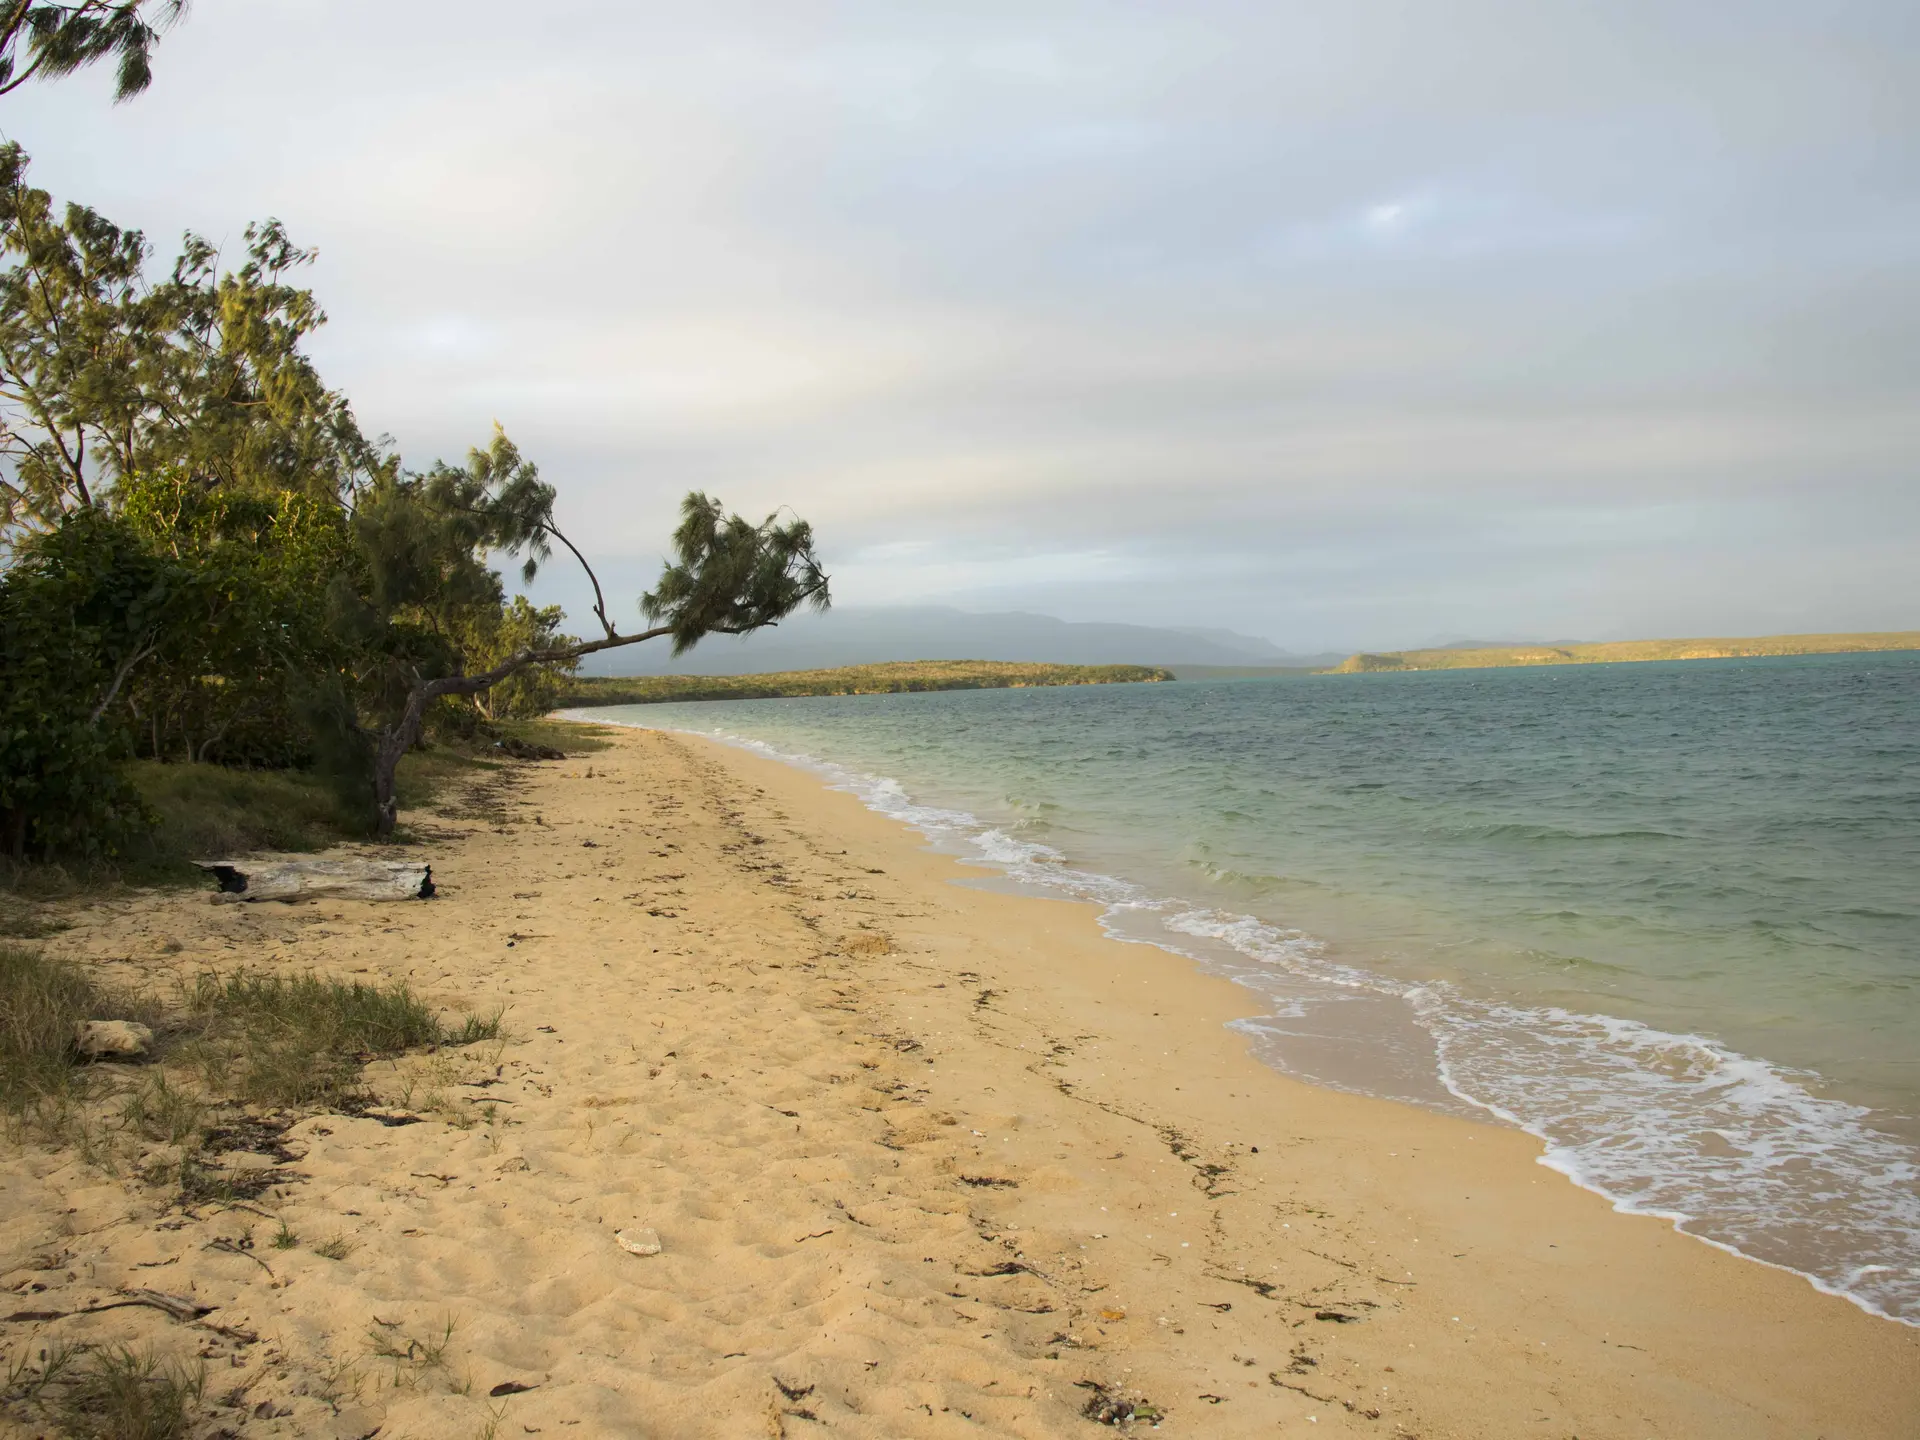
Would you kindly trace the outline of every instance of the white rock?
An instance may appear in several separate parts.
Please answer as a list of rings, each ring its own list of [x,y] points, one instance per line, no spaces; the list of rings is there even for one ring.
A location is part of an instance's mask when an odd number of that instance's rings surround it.
[[[661,1253],[662,1243],[656,1231],[651,1228],[641,1227],[618,1231],[614,1238],[623,1249],[635,1255],[650,1256]]]
[[[83,1059],[96,1060],[112,1057],[121,1058],[138,1058],[148,1054],[153,1041],[153,1034],[149,1028],[135,1022],[119,1020],[89,1020],[80,1023],[76,1030],[75,1047]]]

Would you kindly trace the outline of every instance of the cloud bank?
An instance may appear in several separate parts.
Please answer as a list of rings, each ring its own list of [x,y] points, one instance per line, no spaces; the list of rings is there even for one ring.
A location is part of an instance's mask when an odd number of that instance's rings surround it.
[[[497,417],[563,490],[563,514],[627,594],[645,587],[680,493],[698,485],[751,512],[789,503],[817,523],[845,602],[1037,610],[1076,620],[1231,626],[1297,649],[1381,647],[1452,635],[1618,636],[1920,626],[1920,10],[1907,3],[1491,3],[859,3],[655,4],[203,0],[160,49],[154,90],[113,109],[101,74],[16,94],[0,122],[35,155],[37,182],[170,242],[188,226],[234,243],[245,220],[275,214],[323,254],[312,278],[334,320],[318,346],[326,374],[416,463],[465,450]]]

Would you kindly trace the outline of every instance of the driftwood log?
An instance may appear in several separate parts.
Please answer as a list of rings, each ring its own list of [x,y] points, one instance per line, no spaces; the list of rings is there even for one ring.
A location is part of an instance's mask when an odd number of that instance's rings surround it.
[[[317,897],[348,898],[379,901],[433,898],[435,891],[430,864],[415,862],[357,859],[285,858],[217,860],[198,863],[200,868],[215,879],[222,897],[237,901],[292,900]]]

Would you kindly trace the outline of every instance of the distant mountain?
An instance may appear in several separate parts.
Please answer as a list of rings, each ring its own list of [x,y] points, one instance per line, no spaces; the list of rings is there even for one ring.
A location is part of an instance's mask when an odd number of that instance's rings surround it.
[[[590,657],[582,672],[595,675],[734,675],[818,669],[913,660],[981,660],[1086,665],[1123,664],[1249,668],[1322,667],[1340,663],[1345,654],[1290,655],[1265,640],[1222,629],[1175,629],[1121,624],[1066,622],[1053,617],[1022,613],[977,614],[946,607],[838,608],[823,615],[803,614],[750,637],[711,637],[677,660],[658,642]]]

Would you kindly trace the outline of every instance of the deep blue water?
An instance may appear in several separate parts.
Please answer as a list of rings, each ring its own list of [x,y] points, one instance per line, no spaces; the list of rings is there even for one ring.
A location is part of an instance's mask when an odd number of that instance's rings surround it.
[[[1507,1119],[1544,1137],[1550,1163],[1628,1207],[1672,1215],[1689,1231],[1801,1271],[1883,1313],[1920,1321],[1920,653],[1423,673],[635,707],[593,713],[634,723],[719,733],[813,765],[957,852],[994,861],[1015,882],[1098,901],[1115,933],[1177,950],[1260,991],[1272,1008],[1250,1031],[1265,1059],[1312,1080]]]

